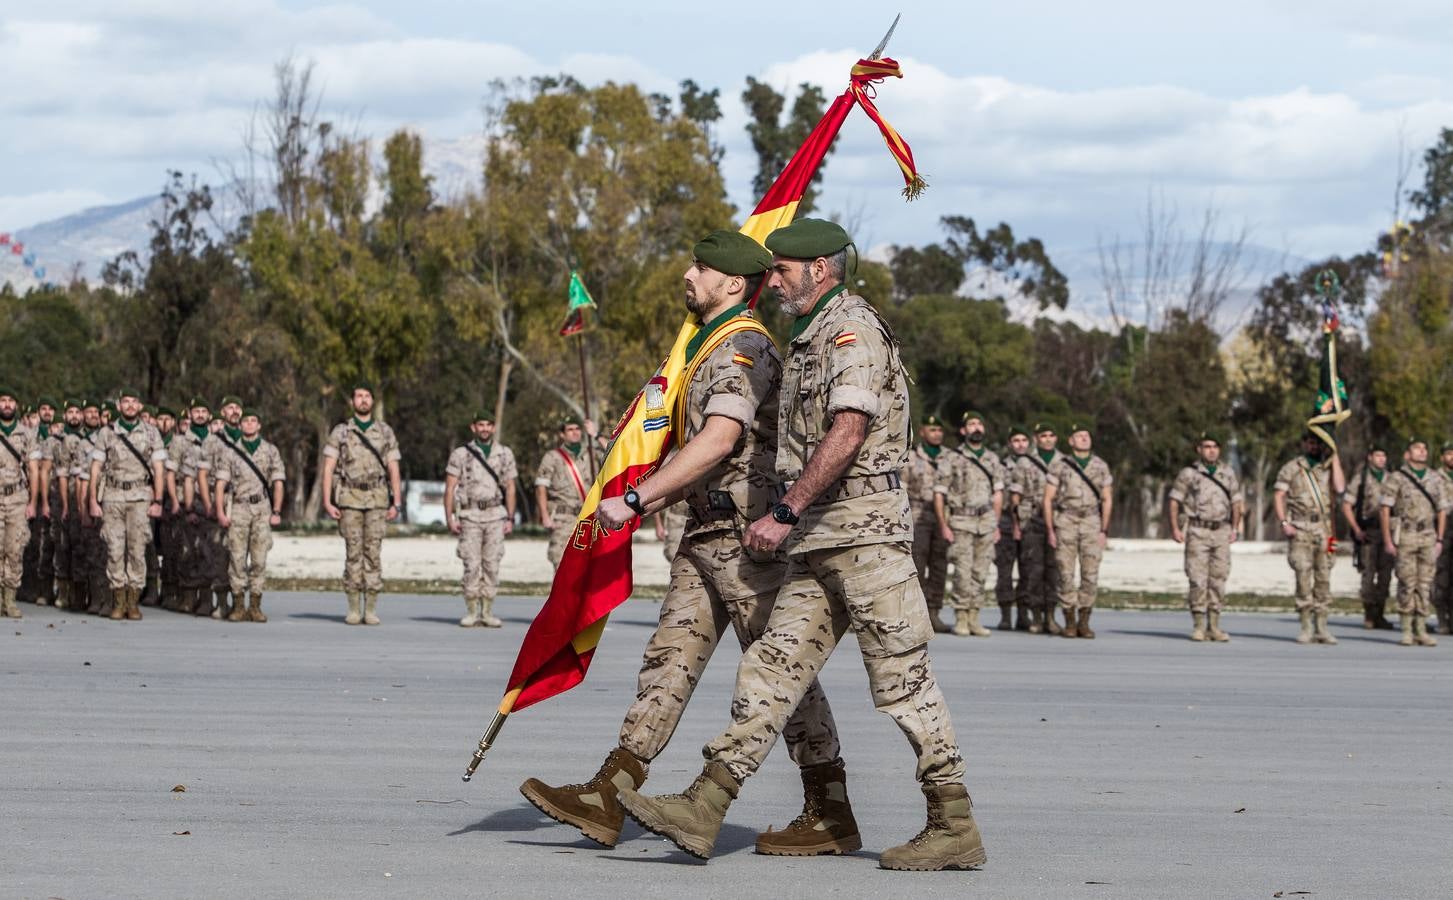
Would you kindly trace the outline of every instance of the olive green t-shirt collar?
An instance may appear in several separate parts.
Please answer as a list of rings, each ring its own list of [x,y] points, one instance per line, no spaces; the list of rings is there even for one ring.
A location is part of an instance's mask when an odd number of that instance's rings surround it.
[[[1082,470],[1086,468],[1088,464],[1093,458],[1092,452],[1081,457],[1078,452],[1072,452],[1071,458]]]
[[[790,336],[794,340],[807,330],[807,329],[830,301],[847,290],[846,284],[838,284],[821,298],[817,302],[808,313],[797,318],[791,327]]]
[[[482,453],[485,458],[489,458],[492,450],[492,441],[487,443],[476,438],[473,439],[473,443]]]
[[[577,442],[573,443],[567,443],[563,445],[565,448],[572,456],[579,457],[583,447],[583,442]]]
[[[1036,449],[1036,452],[1042,461],[1046,464],[1050,463],[1054,458],[1057,451],[1052,448],[1048,450]]]
[[[3,420],[0,420],[0,432],[3,432],[7,437],[12,435],[18,426],[20,419],[18,415],[10,420],[9,425],[5,424]]]
[[[119,417],[114,424],[118,425],[128,433],[132,431],[136,428],[140,421],[139,417],[128,421],[125,417]]]
[[[366,420],[361,420],[356,415],[352,417],[352,422],[362,431],[366,431],[375,423],[371,416]]]
[[[925,443],[920,445],[920,448],[929,459],[936,459],[943,449],[942,445],[930,445]]]
[[[250,440],[243,438],[238,441],[247,451],[250,455],[255,453],[262,441],[261,434],[257,438]]]
[[[686,362],[690,363],[710,336],[720,327],[730,320],[745,312],[748,308],[746,304],[738,304],[729,308],[713,319],[701,326],[696,335],[689,340],[686,349]]]

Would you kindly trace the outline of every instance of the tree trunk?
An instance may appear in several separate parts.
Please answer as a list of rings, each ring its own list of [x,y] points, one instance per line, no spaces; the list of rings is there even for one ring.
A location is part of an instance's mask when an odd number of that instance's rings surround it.
[[[501,349],[498,381],[494,412],[495,416],[496,434],[502,436],[504,432],[504,419],[508,386],[510,377],[515,364],[513,358]]]

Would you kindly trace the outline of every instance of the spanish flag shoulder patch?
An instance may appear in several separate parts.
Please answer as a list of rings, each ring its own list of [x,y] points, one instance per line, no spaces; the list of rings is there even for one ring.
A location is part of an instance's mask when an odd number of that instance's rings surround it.
[[[732,360],[735,364],[748,368],[754,368],[754,360],[752,357],[739,353],[734,353]]]
[[[835,347],[842,347],[850,345],[856,342],[857,338],[855,332],[847,331],[840,333],[834,340]]]

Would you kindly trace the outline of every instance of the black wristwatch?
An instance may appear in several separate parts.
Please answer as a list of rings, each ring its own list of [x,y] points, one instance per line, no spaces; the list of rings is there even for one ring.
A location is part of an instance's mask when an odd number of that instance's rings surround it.
[[[634,488],[626,491],[622,498],[624,503],[639,516],[645,516],[645,508],[641,501],[638,493]]]
[[[772,516],[775,521],[782,524],[794,525],[799,522],[799,516],[785,503],[779,503],[772,508]]]

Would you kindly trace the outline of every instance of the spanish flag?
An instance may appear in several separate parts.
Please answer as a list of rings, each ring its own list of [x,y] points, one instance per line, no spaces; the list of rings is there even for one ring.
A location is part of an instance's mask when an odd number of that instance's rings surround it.
[[[549,596],[525,636],[498,711],[500,718],[570,689],[583,681],[611,610],[629,598],[633,589],[631,540],[639,521],[615,532],[598,525],[594,512],[602,498],[620,496],[655,472],[673,443],[678,424],[672,415],[687,367],[686,346],[700,328],[694,318],[686,319],[669,354],[614,427],[610,447],[562,557]],[[762,243],[772,231],[791,222],[805,191],[854,104],[860,107],[878,126],[905,179],[904,195],[912,200],[925,186],[906,143],[878,112],[872,101],[873,86],[887,77],[902,77],[897,62],[886,58],[861,60],[852,68],[849,87],[834,102],[743,225],[742,232]]]

